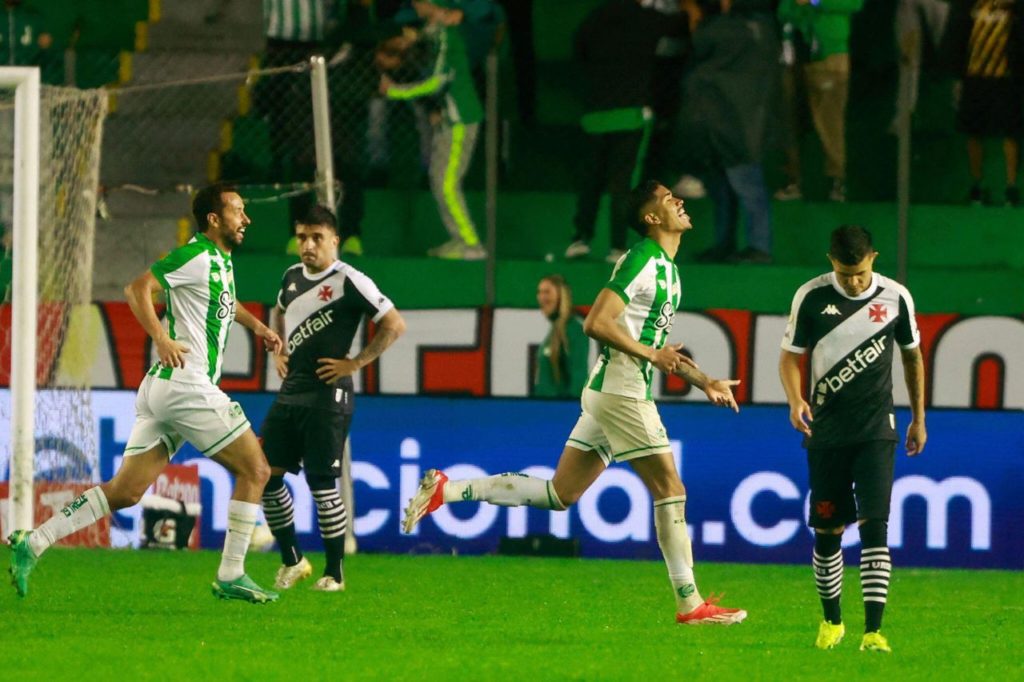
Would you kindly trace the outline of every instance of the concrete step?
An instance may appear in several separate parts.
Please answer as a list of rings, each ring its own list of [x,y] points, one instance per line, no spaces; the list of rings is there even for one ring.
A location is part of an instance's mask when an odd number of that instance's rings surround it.
[[[263,33],[261,16],[256,14],[255,21],[249,20],[245,22],[225,21],[207,24],[201,20],[180,21],[171,19],[166,19],[151,25],[149,31],[149,42],[151,50],[197,51],[251,54],[260,52],[263,48],[265,40]]]
[[[208,18],[214,19],[211,24],[215,26],[219,23],[229,24],[246,24],[255,23],[262,26],[262,0],[174,0],[162,3],[161,22],[204,24]],[[219,17],[213,15],[219,12]]]
[[[123,300],[123,289],[125,285],[145,270],[155,261],[177,245],[177,218],[172,219],[156,217],[141,219],[137,218],[125,219],[117,218],[107,221],[97,221],[95,237],[93,291],[93,300]]]
[[[149,219],[154,217],[175,218],[190,215],[190,196],[185,192],[171,192],[169,188],[163,188],[160,193],[153,195],[142,193],[137,191],[112,189],[106,196],[107,206],[113,218],[120,219]]]

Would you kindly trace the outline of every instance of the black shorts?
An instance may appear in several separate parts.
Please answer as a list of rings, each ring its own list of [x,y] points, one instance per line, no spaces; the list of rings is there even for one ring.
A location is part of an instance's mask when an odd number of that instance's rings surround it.
[[[811,487],[809,526],[819,529],[830,529],[848,525],[860,519],[874,519],[887,520],[889,516],[896,442],[878,440],[832,448],[814,448],[807,451]]]
[[[963,82],[957,121],[959,130],[971,136],[984,137],[992,136],[1005,137],[1017,137],[1024,127],[1024,112],[1022,106],[1021,85],[1014,79],[965,78]]]
[[[341,460],[351,420],[351,414],[346,414],[341,411],[309,406],[285,404],[276,401],[270,409],[262,427],[263,448],[270,466],[284,469],[293,474],[304,468],[307,475],[339,477],[341,472]]]

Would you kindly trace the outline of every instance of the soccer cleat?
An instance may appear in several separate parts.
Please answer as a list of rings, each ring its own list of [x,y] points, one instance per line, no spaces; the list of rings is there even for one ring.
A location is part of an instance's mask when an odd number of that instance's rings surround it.
[[[336,581],[332,576],[323,576],[313,584],[312,589],[316,591],[327,592],[338,592],[345,591],[345,583],[343,579],[341,582]]]
[[[874,651],[886,653],[892,653],[891,647],[885,638],[879,631],[869,632],[864,634],[860,647],[860,651]]]
[[[435,469],[429,469],[424,473],[417,491],[410,500],[405,512],[405,517],[403,521],[403,532],[410,533],[420,520],[444,504],[443,495],[443,488],[448,479],[444,473]]]
[[[9,572],[11,576],[11,581],[19,596],[26,597],[28,590],[28,579],[29,575],[37,563],[37,558],[29,544],[28,539],[33,531],[19,530],[11,534],[8,539],[10,546],[10,565]]]
[[[741,622],[747,617],[747,612],[741,609],[721,607],[716,604],[720,598],[711,594],[702,604],[692,611],[686,614],[677,613],[676,618],[677,623],[694,625],[707,624],[716,624],[729,625]]]
[[[234,580],[228,581],[215,580],[212,584],[212,592],[215,597],[226,600],[241,600],[261,604],[276,601],[279,595],[275,592],[263,589],[245,574]]]
[[[275,589],[284,590],[289,589],[299,582],[311,576],[313,571],[313,567],[305,556],[298,563],[292,566],[283,565],[278,569],[275,579],[274,585]]]
[[[832,649],[841,642],[845,634],[845,625],[841,623],[839,624],[833,624],[827,621],[822,621],[820,625],[815,644],[817,648],[824,650]]]

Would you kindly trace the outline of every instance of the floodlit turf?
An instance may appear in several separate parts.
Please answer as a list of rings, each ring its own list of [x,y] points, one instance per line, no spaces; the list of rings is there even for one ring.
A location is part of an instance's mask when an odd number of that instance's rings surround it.
[[[726,591],[723,604],[747,608],[750,618],[736,627],[675,625],[672,597],[661,562],[469,557],[356,555],[346,560],[347,593],[326,594],[310,591],[308,581],[283,594],[279,603],[261,606],[214,600],[209,590],[218,554],[54,549],[45,556],[33,574],[28,597],[20,600],[9,586],[0,596],[0,679],[168,679],[339,680],[362,679],[638,679],[815,679],[819,680],[1020,679],[1024,627],[1023,576],[1018,572],[896,569],[884,629],[895,652],[889,655],[857,651],[863,622],[856,570],[848,570],[844,591],[848,637],[835,651],[821,652],[812,646],[820,616],[809,566],[698,565],[698,581],[704,593]],[[249,556],[249,575],[269,586],[277,564],[276,554]],[[314,565],[322,568],[322,555],[311,555]]]

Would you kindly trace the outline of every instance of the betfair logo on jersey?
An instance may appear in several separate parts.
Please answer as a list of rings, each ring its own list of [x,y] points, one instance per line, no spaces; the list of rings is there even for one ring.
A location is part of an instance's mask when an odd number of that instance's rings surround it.
[[[848,358],[844,366],[821,379],[817,385],[818,401],[819,406],[824,402],[824,397],[830,389],[835,394],[875,362],[882,354],[885,348],[886,337],[878,337],[866,348],[859,348],[852,356]]]
[[[308,319],[296,328],[288,340],[288,350],[289,354],[294,352],[303,342],[317,332],[327,327],[333,323],[333,311],[329,310],[323,310],[315,317]]]

